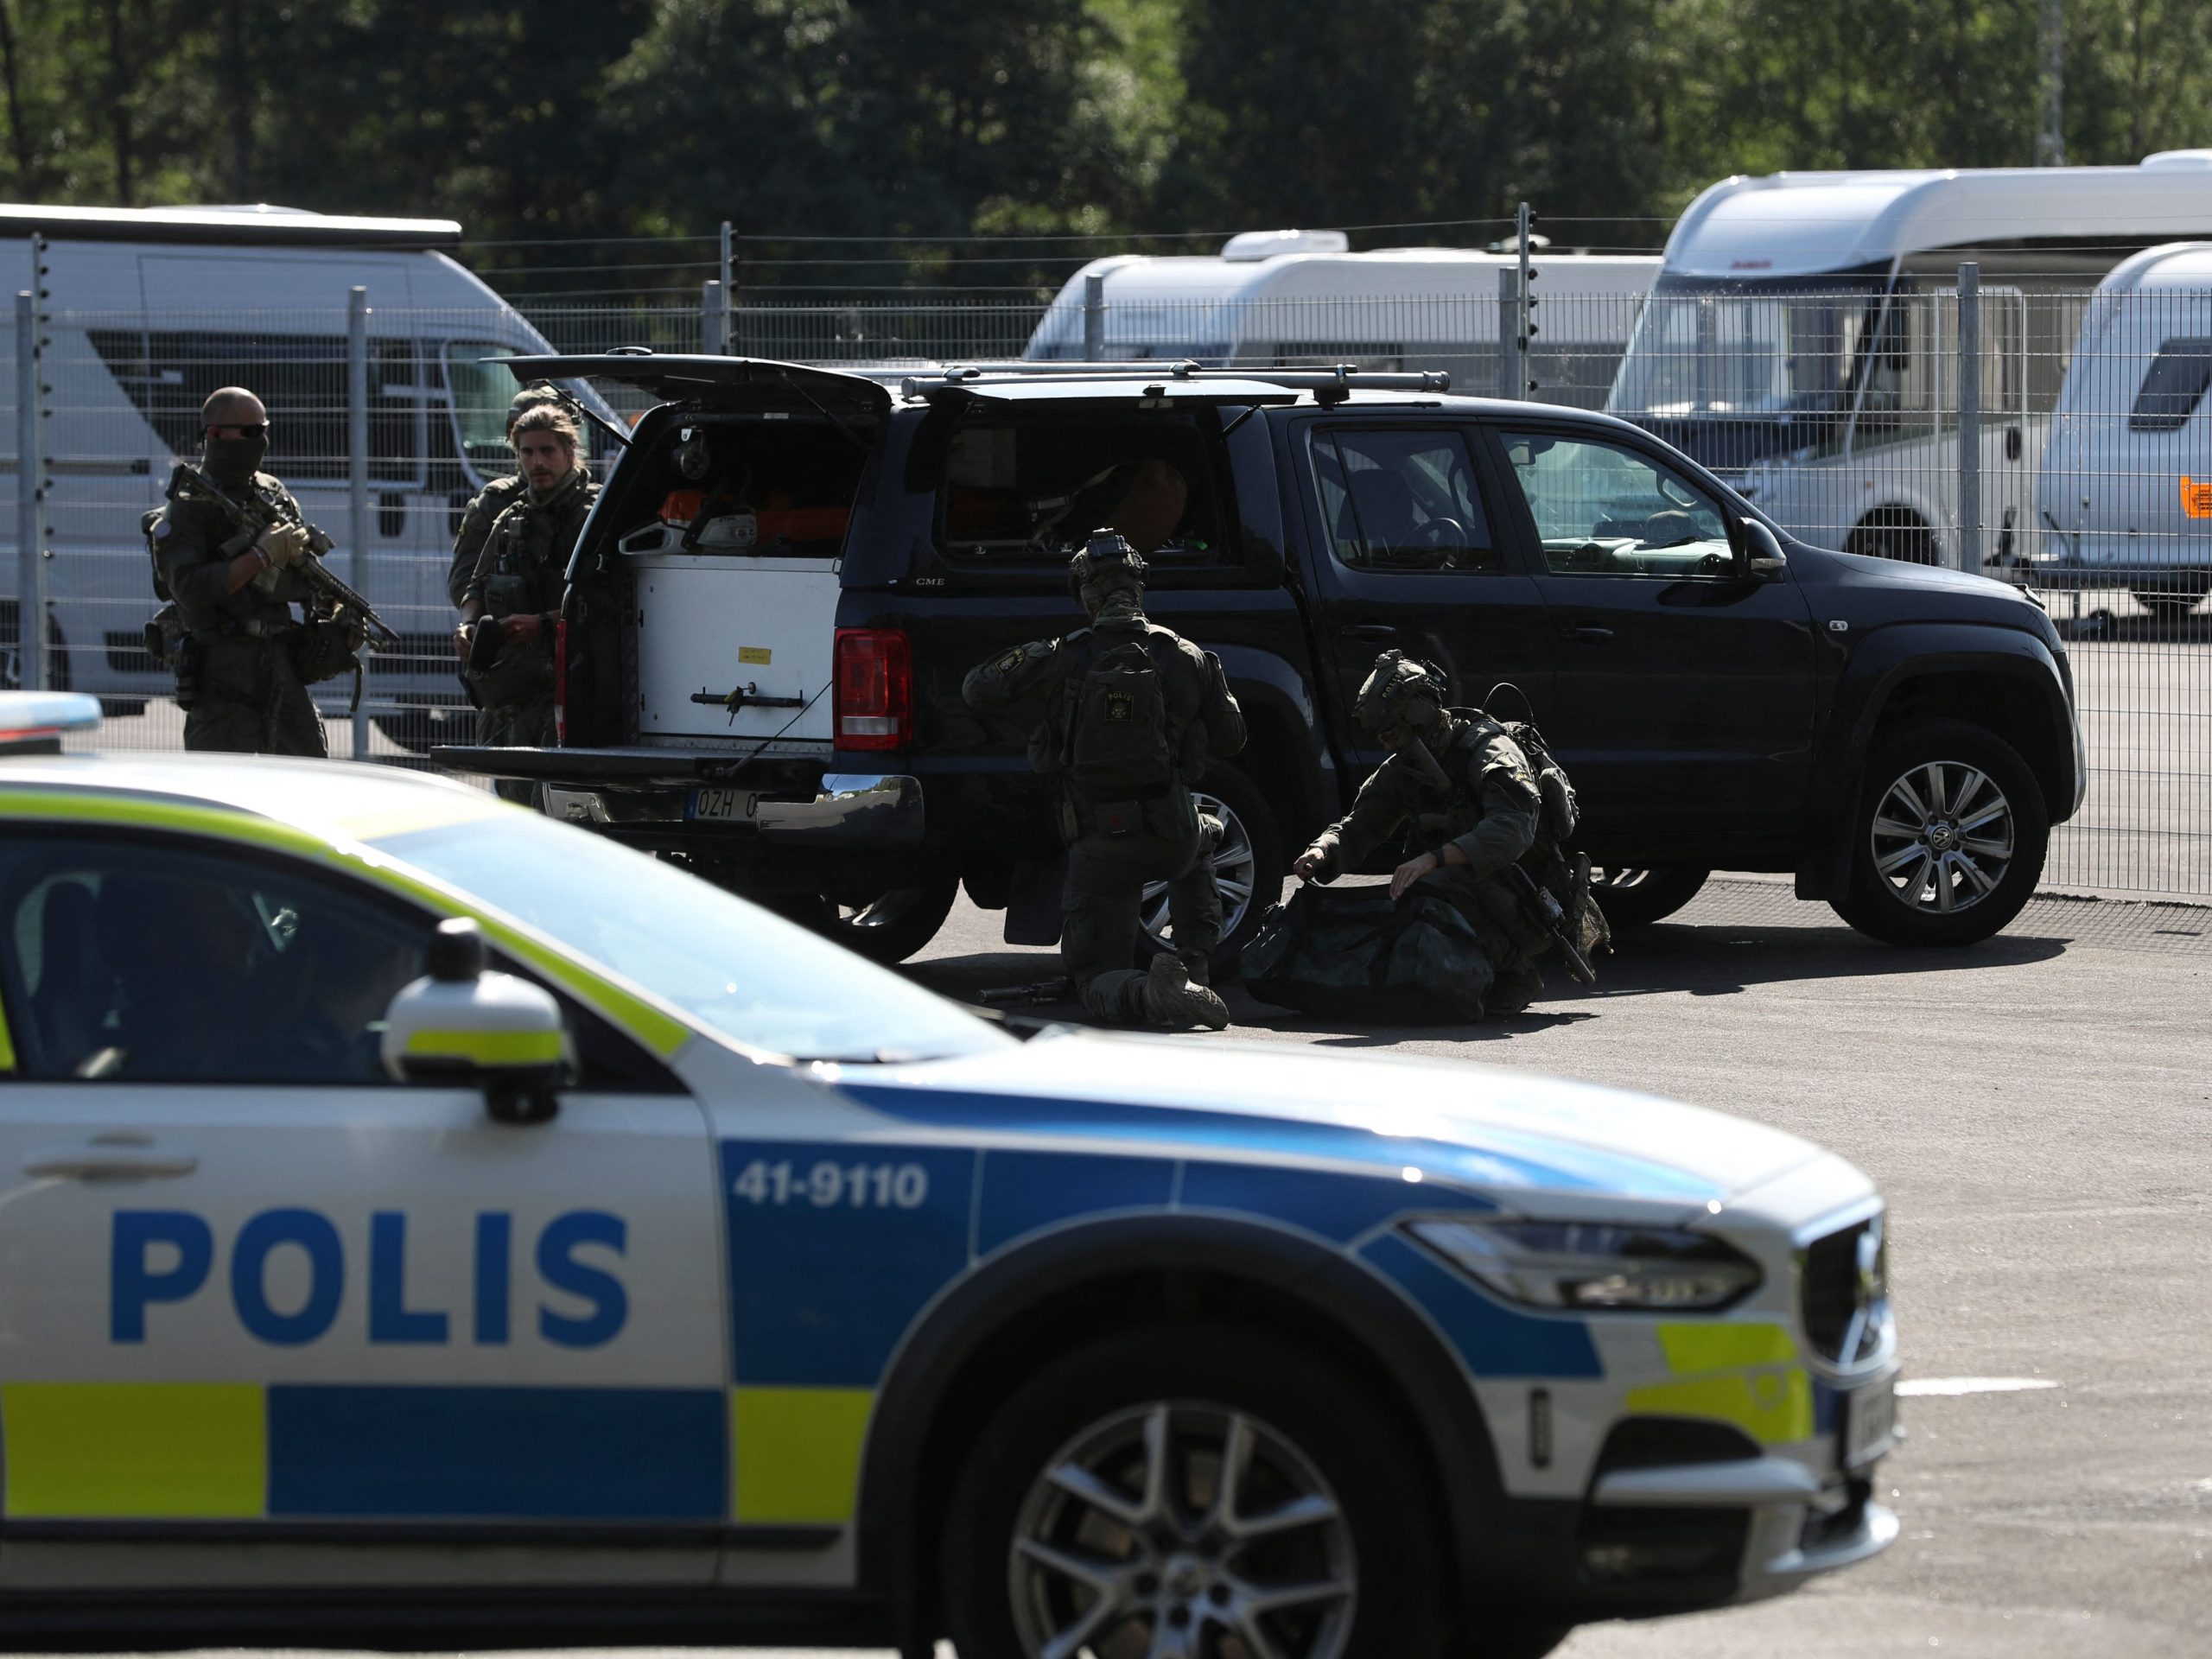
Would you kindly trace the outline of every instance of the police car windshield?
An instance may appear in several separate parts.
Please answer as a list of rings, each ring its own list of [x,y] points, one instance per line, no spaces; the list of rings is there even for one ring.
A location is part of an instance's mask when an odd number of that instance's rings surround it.
[[[382,839],[379,849],[550,936],[748,1047],[807,1060],[905,1061],[969,1053],[1014,1039],[948,1002],[799,927],[651,857],[539,817],[501,813],[495,817]]]

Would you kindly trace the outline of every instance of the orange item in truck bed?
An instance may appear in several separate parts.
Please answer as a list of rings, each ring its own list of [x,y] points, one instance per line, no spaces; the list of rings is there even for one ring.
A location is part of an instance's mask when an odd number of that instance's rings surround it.
[[[760,544],[764,546],[781,538],[795,543],[842,542],[849,522],[849,509],[842,507],[805,507],[760,510],[757,515]]]
[[[687,524],[697,517],[703,505],[705,493],[701,490],[675,490],[668,493],[658,515],[664,523]]]

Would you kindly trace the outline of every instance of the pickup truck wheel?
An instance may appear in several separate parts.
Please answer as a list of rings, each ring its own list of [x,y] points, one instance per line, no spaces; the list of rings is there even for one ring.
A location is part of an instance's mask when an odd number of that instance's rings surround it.
[[[1279,899],[1287,869],[1281,835],[1267,798],[1239,770],[1217,763],[1192,794],[1199,812],[1221,818],[1225,833],[1211,857],[1223,907],[1223,936],[1210,962],[1213,978],[1218,982],[1233,976],[1239,956],[1267,910]],[[1147,884],[1143,894],[1139,952],[1141,962],[1172,949],[1166,882]]]
[[[1423,1459],[1384,1404],[1318,1352],[1258,1332],[1166,1326],[1126,1332],[1061,1357],[1027,1381],[978,1433],[950,1498],[943,1535],[940,1602],[960,1659],[1036,1659],[1076,1653],[1300,1659],[1442,1659],[1451,1632],[1440,1533],[1422,1502]]]
[[[1593,867],[1592,873],[1592,891],[1610,925],[1618,931],[1647,927],[1683,908],[1700,891],[1711,873],[1707,868],[1682,866],[1663,866],[1649,868]]]
[[[958,893],[958,878],[947,877],[919,887],[892,888],[862,903],[823,901],[818,915],[805,918],[829,938],[878,963],[890,966],[904,961],[929,943],[943,925]]]
[[[2033,775],[2014,750],[1986,730],[1965,721],[1939,721],[1912,726],[1881,743],[1867,762],[1853,827],[1853,860],[1847,891],[1833,906],[1852,927],[1889,944],[1920,946],[1963,945],[1990,938],[2013,919],[2031,895],[2043,866],[2048,839],[2048,810]]]

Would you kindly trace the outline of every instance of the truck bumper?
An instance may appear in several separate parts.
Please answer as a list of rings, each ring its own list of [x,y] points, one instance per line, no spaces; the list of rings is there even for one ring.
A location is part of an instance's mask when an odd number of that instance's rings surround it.
[[[811,796],[760,793],[751,799],[749,816],[735,820],[687,821],[685,789],[607,789],[548,784],[543,791],[545,811],[551,817],[611,831],[622,839],[625,832],[754,833],[763,842],[781,846],[839,848],[920,846],[926,829],[921,780],[907,775],[826,772]]]

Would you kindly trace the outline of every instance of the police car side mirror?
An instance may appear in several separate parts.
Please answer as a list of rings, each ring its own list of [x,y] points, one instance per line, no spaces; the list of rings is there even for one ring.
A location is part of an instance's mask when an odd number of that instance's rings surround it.
[[[518,1124],[543,1123],[556,1114],[557,1091],[574,1078],[574,1054],[557,1001],[542,988],[511,975],[488,971],[484,935],[473,919],[452,918],[440,924],[426,950],[425,975],[397,992],[390,1006],[380,1052],[387,1073],[401,1083],[482,1087],[489,1115],[497,1122]]]
[[[1743,574],[1767,582],[1777,579],[1787,571],[1787,560],[1778,538],[1769,526],[1756,518],[1745,518],[1738,523],[1737,542]]]

